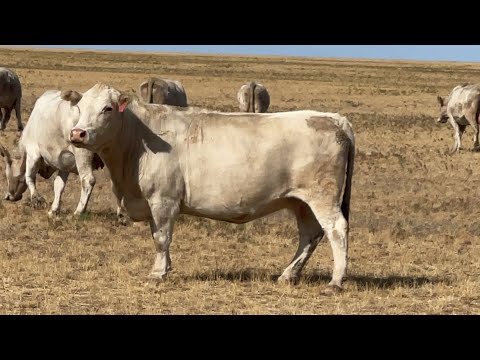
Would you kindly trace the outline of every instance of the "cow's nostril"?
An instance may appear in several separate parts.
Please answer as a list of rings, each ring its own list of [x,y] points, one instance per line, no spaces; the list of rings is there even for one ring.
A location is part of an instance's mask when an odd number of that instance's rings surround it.
[[[84,138],[86,135],[86,131],[81,131],[79,135],[81,137],[79,138]]]

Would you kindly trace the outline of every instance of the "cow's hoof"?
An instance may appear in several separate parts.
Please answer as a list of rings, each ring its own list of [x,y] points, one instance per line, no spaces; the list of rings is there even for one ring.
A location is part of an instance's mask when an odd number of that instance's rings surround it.
[[[129,219],[126,217],[122,216],[118,216],[117,219],[118,224],[124,226],[128,226],[130,223]]]
[[[36,195],[31,198],[31,206],[35,209],[46,209],[47,205],[47,203],[45,199],[40,195]]]
[[[59,216],[59,211],[57,210],[49,210],[48,213],[48,217],[52,219],[60,217]]]
[[[147,282],[151,284],[158,284],[164,282],[166,279],[166,274],[161,275],[157,273],[150,273],[146,278]]]
[[[298,277],[292,277],[281,275],[282,276],[278,277],[277,282],[278,284],[289,285],[297,285],[299,280],[298,281]]]
[[[328,287],[321,291],[321,295],[329,296],[336,295],[343,291],[343,290],[340,286],[336,285],[328,285]]]

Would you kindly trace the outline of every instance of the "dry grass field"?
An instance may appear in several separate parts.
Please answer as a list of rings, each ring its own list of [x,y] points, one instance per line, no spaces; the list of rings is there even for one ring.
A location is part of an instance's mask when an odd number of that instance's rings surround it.
[[[333,262],[330,246],[324,239],[310,259],[297,286],[278,284],[274,280],[289,263],[297,247],[297,232],[293,217],[284,214],[242,225],[236,225],[184,216],[176,224],[171,250],[173,270],[165,282],[155,285],[146,281],[155,253],[148,225],[142,223],[125,226],[118,225],[114,216],[115,206],[106,169],[96,172],[97,182],[86,215],[78,219],[72,217],[80,192],[78,177],[72,174],[65,191],[61,216],[53,221],[47,217],[47,210],[34,210],[28,204],[28,191],[18,203],[2,201],[0,205],[0,314],[480,314],[480,229],[479,204],[480,154],[471,152],[473,131],[468,127],[463,142],[464,150],[453,156],[446,154],[453,144],[453,132],[449,125],[436,125],[437,94],[445,95],[456,85],[466,82],[480,82],[480,64],[350,60],[239,56],[213,56],[145,53],[32,50],[0,48],[0,65],[17,71],[23,86],[23,116],[26,123],[37,97],[49,89],[72,89],[84,91],[100,80],[129,92],[149,75],[178,79],[183,82],[191,105],[226,111],[237,111],[236,91],[245,80],[258,79],[270,90],[272,112],[300,109],[340,112],[350,118],[356,134],[357,152],[353,185],[349,258],[349,276],[343,292],[332,296],[321,295],[331,276]],[[0,142],[11,150],[17,141],[14,115],[0,137]],[[48,180],[37,177],[40,192],[50,204],[53,199],[53,176]],[[0,162],[0,190],[3,195],[6,188],[4,165]]]

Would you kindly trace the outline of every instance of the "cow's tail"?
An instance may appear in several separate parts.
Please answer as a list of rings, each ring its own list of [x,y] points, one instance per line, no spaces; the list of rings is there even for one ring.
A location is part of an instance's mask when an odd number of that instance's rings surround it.
[[[353,130],[351,125],[347,118],[343,117],[339,120],[339,124],[342,128],[349,140],[348,145],[348,154],[346,172],[346,179],[345,186],[341,208],[343,215],[348,223],[349,219],[350,205],[353,172],[354,168],[355,148],[355,139]]]
[[[253,80],[251,83],[250,81],[250,96],[247,112],[250,112],[250,108],[251,108],[253,113],[255,113],[255,90],[256,84]]]
[[[153,91],[152,91],[154,83],[154,79],[150,79],[148,80],[147,89],[147,102],[151,104],[152,102],[153,104]]]

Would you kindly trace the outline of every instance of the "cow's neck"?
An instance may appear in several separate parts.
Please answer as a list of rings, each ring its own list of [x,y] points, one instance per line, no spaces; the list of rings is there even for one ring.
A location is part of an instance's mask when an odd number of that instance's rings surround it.
[[[137,186],[132,185],[137,184],[136,178],[138,175],[138,159],[141,155],[143,151],[141,146],[142,142],[136,128],[134,122],[127,118],[125,113],[120,120],[123,124],[112,141],[100,150],[99,154],[109,170],[113,182],[117,188],[123,191],[137,191]],[[130,189],[132,186],[136,189]]]

